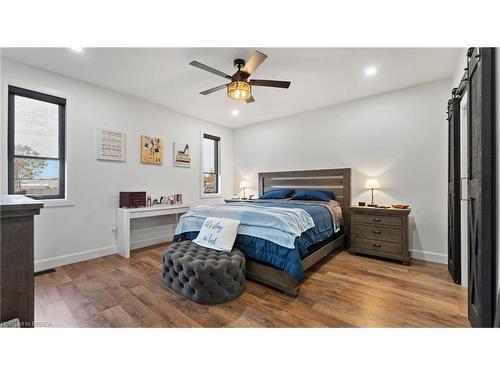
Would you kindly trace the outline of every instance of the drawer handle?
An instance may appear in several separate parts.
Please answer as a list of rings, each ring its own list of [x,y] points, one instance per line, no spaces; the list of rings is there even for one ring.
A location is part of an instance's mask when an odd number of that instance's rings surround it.
[[[372,218],[373,222],[379,222],[382,220],[379,218],[373,218],[373,220]]]
[[[380,244],[374,243],[373,242],[373,247],[378,248],[382,247],[381,246]]]
[[[377,230],[373,230],[373,234],[381,234],[381,231]]]

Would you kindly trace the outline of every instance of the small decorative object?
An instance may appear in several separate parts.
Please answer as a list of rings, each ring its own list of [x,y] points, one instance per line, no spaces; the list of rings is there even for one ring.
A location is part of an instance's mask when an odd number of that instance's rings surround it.
[[[371,203],[368,204],[369,207],[374,207],[378,206],[374,203],[374,189],[379,189],[380,187],[380,185],[377,179],[367,179],[365,183],[365,189],[370,189],[371,191]]]
[[[249,187],[249,185],[248,181],[241,181],[240,184],[240,189],[243,189],[243,195],[242,199],[247,199],[245,194],[246,190],[245,189]]]
[[[174,166],[178,166],[185,167],[189,168],[191,165],[191,160],[189,144],[183,143],[174,142],[173,148],[174,152]]]
[[[178,193],[174,193],[173,196],[173,204],[182,204],[182,194]]]
[[[164,198],[165,197],[161,196],[159,202],[159,204],[163,204],[163,200]]]
[[[113,130],[107,129],[97,128],[97,159],[100,160],[114,161],[118,161],[122,162],[126,160],[126,133],[122,131]]]
[[[249,200],[254,200],[255,199],[255,195],[253,194],[249,196]]]
[[[405,204],[393,204],[392,207],[398,209],[405,209],[409,208],[409,205]]]
[[[147,164],[154,164],[161,165],[163,160],[163,143],[162,139],[154,137],[147,136],[141,135],[141,162]]]
[[[147,202],[146,201],[146,192],[120,192],[120,208],[131,208],[142,207],[146,206]]]
[[[147,206],[151,206],[151,196],[148,195],[147,198]]]
[[[233,194],[232,199],[239,199],[239,198],[238,194]]]
[[[358,202],[358,205],[364,207],[362,206],[366,206],[366,202],[360,202],[362,201]]]

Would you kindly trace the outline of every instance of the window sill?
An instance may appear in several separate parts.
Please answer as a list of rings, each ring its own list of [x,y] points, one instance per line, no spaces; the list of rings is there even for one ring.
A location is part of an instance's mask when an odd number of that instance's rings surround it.
[[[73,200],[67,199],[48,199],[46,200],[40,199],[36,201],[43,203],[44,204],[44,208],[55,207],[68,207],[73,206],[75,205]]]

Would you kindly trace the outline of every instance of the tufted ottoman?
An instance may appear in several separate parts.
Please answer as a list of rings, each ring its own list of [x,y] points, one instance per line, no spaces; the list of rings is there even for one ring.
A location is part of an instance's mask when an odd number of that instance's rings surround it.
[[[236,249],[230,252],[225,252],[209,249],[198,245],[189,240],[172,244],[165,251],[162,256],[163,270],[163,283],[168,287],[176,291],[192,301],[203,304],[215,304],[229,301],[239,296],[245,290],[245,258],[243,253]]]

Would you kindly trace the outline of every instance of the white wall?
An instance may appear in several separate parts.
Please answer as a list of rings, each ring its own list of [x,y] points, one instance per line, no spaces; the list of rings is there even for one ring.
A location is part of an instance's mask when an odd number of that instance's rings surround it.
[[[369,193],[363,188],[366,177],[377,177],[383,188],[375,193],[376,203],[407,203],[412,206],[410,244],[414,257],[447,263],[447,216],[446,211],[447,189],[447,131],[445,111],[451,84],[448,79],[366,98],[322,109],[235,130],[235,192],[241,179],[251,181],[256,190],[258,172],[269,171],[352,167],[352,202],[369,201]]]
[[[204,130],[221,137],[222,181],[222,192],[229,197],[233,191],[233,130],[178,114],[158,105],[15,62],[4,58],[1,67],[3,99],[2,104],[1,192],[7,193],[7,157],[6,153],[7,131],[6,91],[9,84],[67,97],[67,149],[69,206],[43,208],[35,224],[35,258],[37,270],[115,252],[116,238],[112,228],[116,221],[116,210],[119,191],[147,191],[152,197],[182,192],[185,203],[200,203],[200,132]],[[96,130],[97,126],[127,131],[127,159],[125,163],[96,161]],[[140,134],[159,136],[165,141],[164,163],[160,166],[141,164],[139,158]],[[172,234],[174,222],[168,218],[161,221],[138,223],[135,228],[136,245],[146,245],[143,239],[155,237],[159,240]],[[172,167],[173,141],[189,143],[192,156],[191,169]],[[151,225],[158,225],[153,229],[147,229]]]

